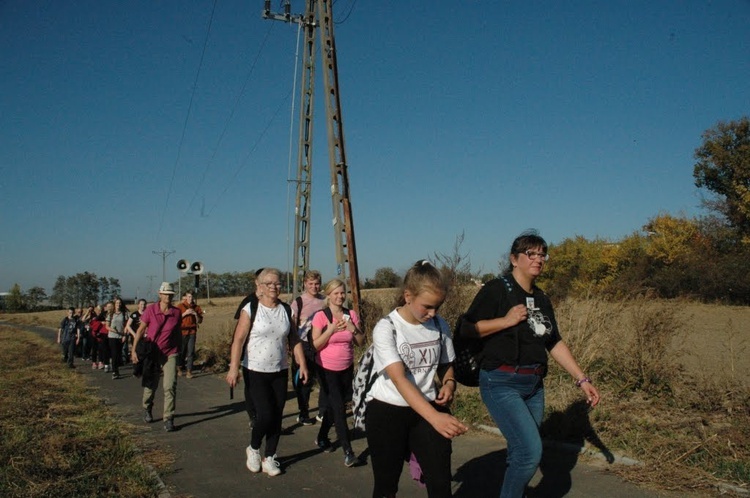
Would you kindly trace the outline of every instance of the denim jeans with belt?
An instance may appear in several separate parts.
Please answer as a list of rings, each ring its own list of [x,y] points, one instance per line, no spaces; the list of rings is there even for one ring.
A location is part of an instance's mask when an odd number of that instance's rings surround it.
[[[490,371],[480,370],[480,392],[485,405],[507,442],[507,450],[506,469],[499,498],[520,498],[524,496],[527,485],[534,475],[542,457],[542,444],[539,428],[542,421],[544,409],[544,398],[543,377],[539,375],[511,373],[494,370]]]

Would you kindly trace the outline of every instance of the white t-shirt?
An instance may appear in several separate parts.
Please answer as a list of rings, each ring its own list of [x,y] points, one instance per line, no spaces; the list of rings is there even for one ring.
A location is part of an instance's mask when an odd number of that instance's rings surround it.
[[[286,311],[283,305],[279,304],[273,308],[269,308],[258,302],[257,313],[250,332],[250,338],[247,344],[246,353],[242,361],[242,366],[252,371],[270,373],[282,371],[288,368],[287,341],[291,325]],[[251,318],[251,306],[249,302],[242,310]]]
[[[380,374],[368,393],[368,399],[373,398],[396,406],[409,406],[384,370],[388,365],[401,361],[405,364],[407,378],[414,383],[428,401],[434,401],[437,395],[434,379],[438,365],[452,362],[456,358],[448,325],[442,317],[437,317],[440,330],[436,327],[435,320],[431,319],[422,324],[414,325],[406,322],[395,309],[389,315],[394,324],[384,318],[379,321],[373,330],[374,357],[374,370]],[[394,325],[396,331],[395,341],[393,331]]]

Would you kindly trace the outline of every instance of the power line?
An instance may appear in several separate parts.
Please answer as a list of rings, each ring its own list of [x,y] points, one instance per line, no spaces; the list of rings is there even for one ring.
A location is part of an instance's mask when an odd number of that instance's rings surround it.
[[[269,121],[252,147],[241,162],[237,169],[229,180],[226,186],[219,195],[217,200],[209,210],[206,216],[210,216],[220,201],[225,199],[225,194],[231,186],[235,185],[235,180],[239,174],[246,166],[250,158],[265,136],[286,102],[292,93],[292,89],[284,97]]]
[[[200,180],[197,184],[193,195],[188,205],[187,211],[189,211],[199,191],[205,180],[206,175],[210,167],[213,163],[231,121],[239,105],[241,99],[245,92],[251,77],[253,74],[269,37],[273,25],[269,25],[269,27],[248,73],[241,89],[233,105],[230,113],[226,121],[215,146],[212,155],[207,164],[204,170]]]
[[[170,181],[165,203],[160,219],[156,238],[159,239],[165,216],[169,205],[169,201],[173,187],[184,141],[187,126],[191,112],[197,86],[198,81],[202,68],[215,11],[217,0],[214,0],[214,2],[202,52],[195,78],[191,94],[189,105],[183,125],[183,127],[173,168],[172,176]]]

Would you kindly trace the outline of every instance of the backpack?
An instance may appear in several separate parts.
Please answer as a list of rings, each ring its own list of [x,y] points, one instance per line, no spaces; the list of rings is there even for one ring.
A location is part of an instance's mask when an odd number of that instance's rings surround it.
[[[352,408],[354,428],[365,431],[365,416],[367,405],[369,401],[368,394],[372,386],[380,375],[374,368],[374,343],[369,346],[364,355],[360,358],[355,376],[353,382]],[[437,316],[432,317],[440,334],[440,352],[438,356],[438,362],[442,354],[442,337],[443,333],[438,321]],[[386,315],[385,318],[391,325],[394,341],[396,341],[396,328],[390,316]],[[408,366],[404,368],[408,371]]]
[[[460,315],[454,328],[453,341],[455,356],[453,364],[453,373],[457,382],[469,387],[475,387],[479,385],[480,362],[480,358],[482,347],[482,342],[480,338],[475,338],[462,336],[460,331],[466,315]]]
[[[353,418],[353,424],[355,429],[365,430],[365,414],[368,401],[367,396],[372,386],[379,376],[378,372],[374,370],[374,344],[371,344],[358,362],[357,370],[353,382],[352,408]],[[394,339],[396,339],[396,330],[390,317],[386,316],[386,319],[391,323]]]
[[[244,358],[247,350],[247,346],[250,338],[250,334],[257,312],[259,301],[257,296],[253,295],[249,297],[250,309],[250,329],[242,347],[242,351],[240,361],[241,363]],[[289,305],[282,301],[278,301],[284,308],[287,314],[290,325],[293,323],[291,315],[291,309]]]

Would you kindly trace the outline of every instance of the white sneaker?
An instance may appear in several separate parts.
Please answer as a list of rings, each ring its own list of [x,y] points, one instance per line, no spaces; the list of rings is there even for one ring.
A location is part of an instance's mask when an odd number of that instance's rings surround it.
[[[266,473],[271,477],[279,475],[281,473],[280,466],[277,460],[275,459],[276,455],[272,456],[269,456],[262,460],[262,470]]]
[[[247,460],[246,461],[246,466],[250,471],[255,473],[260,472],[261,468],[261,458],[259,450],[252,449],[250,445],[246,449]]]

